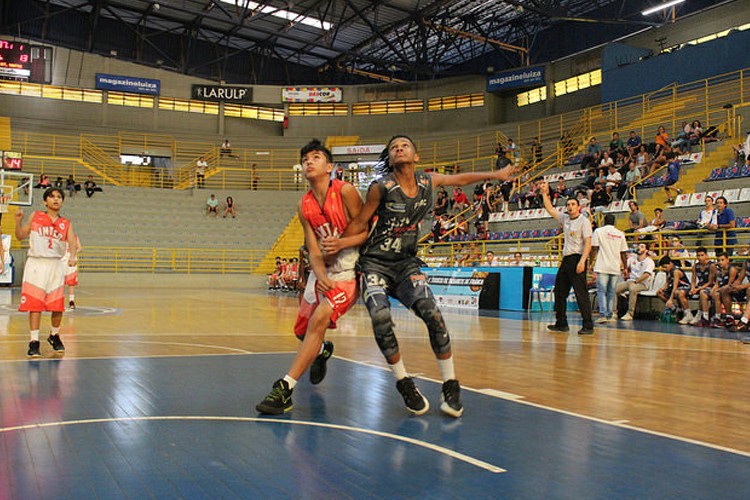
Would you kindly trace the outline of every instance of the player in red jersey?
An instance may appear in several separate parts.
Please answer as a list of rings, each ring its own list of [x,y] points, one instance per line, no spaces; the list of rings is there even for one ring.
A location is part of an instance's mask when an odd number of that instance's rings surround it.
[[[256,406],[257,411],[267,414],[281,414],[292,409],[292,392],[299,378],[310,366],[310,379],[313,384],[320,383],[326,374],[326,362],[333,352],[333,343],[324,340],[326,329],[335,326],[335,321],[357,301],[357,288],[355,267],[358,257],[358,247],[366,239],[366,232],[340,239],[339,246],[343,249],[334,256],[323,255],[319,242],[327,237],[340,237],[352,218],[357,216],[363,205],[360,195],[352,185],[332,178],[333,162],[331,152],[317,140],[313,140],[301,149],[301,162],[311,189],[305,194],[298,206],[299,218],[304,230],[305,244],[309,252],[311,271],[301,301],[294,332],[302,343],[286,376],[274,383],[271,391],[262,402]]]
[[[64,289],[65,265],[62,260],[66,252],[66,242],[70,249],[68,266],[75,266],[77,261],[77,252],[76,237],[70,221],[58,215],[64,200],[64,194],[61,189],[52,187],[46,190],[43,195],[46,212],[36,211],[24,225],[24,213],[20,210],[15,214],[16,224],[15,234],[18,240],[29,238],[29,249],[24,271],[19,312],[29,312],[30,336],[29,348],[27,353],[28,357],[38,357],[40,353],[39,331],[42,311],[51,311],[51,333],[47,340],[56,352],[64,352],[65,348],[59,336],[60,327],[64,309]]]

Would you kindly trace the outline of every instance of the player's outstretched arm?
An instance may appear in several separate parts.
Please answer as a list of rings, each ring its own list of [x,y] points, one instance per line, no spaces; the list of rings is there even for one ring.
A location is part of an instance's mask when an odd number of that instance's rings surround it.
[[[510,179],[516,172],[518,168],[514,165],[509,165],[499,170],[490,172],[476,172],[450,175],[436,174],[431,174],[434,186],[462,186],[481,181],[485,179],[491,179],[504,181]]]
[[[28,238],[31,228],[31,217],[25,225],[23,223],[24,215],[23,211],[19,210],[15,214],[15,220],[16,224],[15,229],[15,235],[18,240],[22,240]]]
[[[374,181],[370,186],[365,203],[357,215],[353,217],[343,234],[342,237],[348,237],[361,234],[363,232],[367,233],[370,221],[376,212],[381,200],[381,195],[379,185]]]
[[[80,249],[77,240],[75,233],[71,224],[68,229],[67,238],[68,247],[70,251],[68,265],[71,267],[75,266],[77,262],[77,255]]]
[[[540,190],[542,194],[544,206],[545,209],[549,215],[557,220],[558,218],[558,213],[555,208],[552,204],[549,195],[548,182],[543,182],[540,187]]]

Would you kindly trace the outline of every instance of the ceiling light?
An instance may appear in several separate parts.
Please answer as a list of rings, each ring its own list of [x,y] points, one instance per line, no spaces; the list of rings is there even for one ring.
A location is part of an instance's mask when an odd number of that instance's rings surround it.
[[[268,5],[263,5],[257,2],[247,1],[247,7],[249,10],[256,11],[296,23],[300,23],[327,31],[333,27],[332,23],[290,11]],[[231,5],[234,7],[237,5],[235,0],[218,0],[223,3]]]
[[[686,0],[672,0],[657,6],[642,11],[642,15],[646,16],[652,14],[661,10],[669,8],[677,5],[684,2]]]

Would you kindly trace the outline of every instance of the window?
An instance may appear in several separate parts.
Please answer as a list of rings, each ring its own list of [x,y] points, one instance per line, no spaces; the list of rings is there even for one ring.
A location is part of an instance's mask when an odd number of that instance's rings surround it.
[[[562,81],[555,82],[554,86],[555,96],[559,96],[571,93],[601,84],[601,69],[597,69],[597,70],[572,77]]]
[[[353,104],[352,109],[352,114],[357,115],[369,115],[396,114],[424,112],[424,102],[421,100],[398,100],[396,101],[383,101],[361,102]]]
[[[538,102],[543,101],[547,99],[546,86],[542,86],[537,88],[521,93],[517,95],[517,106],[521,107]]]
[[[225,104],[224,109],[225,116],[243,118],[282,122],[284,118],[284,112],[282,109],[240,105],[232,104]]]
[[[137,94],[108,91],[107,100],[107,104],[113,105],[134,107],[153,108],[154,106],[154,97],[145,95]]]
[[[345,103],[294,103],[289,105],[289,116],[348,116],[348,105]]]
[[[164,110],[198,113],[218,115],[219,109],[219,104],[212,102],[172,98],[160,97],[159,99],[158,108]]]
[[[428,111],[434,111],[458,109],[472,107],[484,106],[484,93],[476,93],[472,94],[458,95],[433,98],[428,100]]]
[[[660,53],[666,53],[671,52],[680,48],[686,45],[696,45],[711,41],[728,35],[732,31],[744,31],[750,28],[750,23],[731,28],[712,34],[708,35],[692,40],[680,45],[677,45],[663,49]]]
[[[46,85],[22,82],[8,81],[0,81],[0,94],[7,94],[71,101],[101,103],[102,101],[102,92],[98,90],[94,90]]]

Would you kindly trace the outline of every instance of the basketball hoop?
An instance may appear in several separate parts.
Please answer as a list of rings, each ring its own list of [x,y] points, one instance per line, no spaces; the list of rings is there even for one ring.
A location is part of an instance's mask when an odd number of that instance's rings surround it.
[[[11,199],[11,197],[8,193],[8,195],[0,195],[0,214],[8,213],[9,209],[9,203]]]

